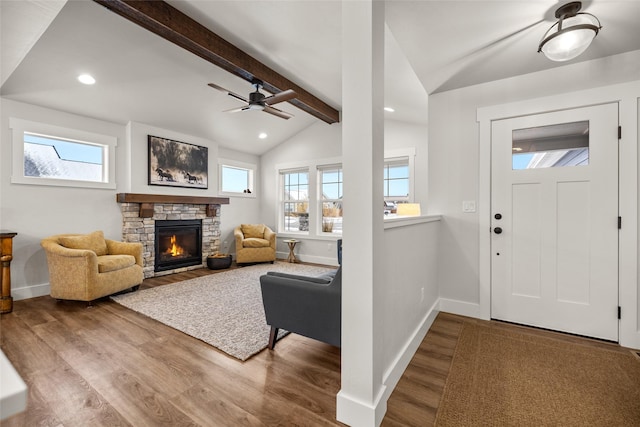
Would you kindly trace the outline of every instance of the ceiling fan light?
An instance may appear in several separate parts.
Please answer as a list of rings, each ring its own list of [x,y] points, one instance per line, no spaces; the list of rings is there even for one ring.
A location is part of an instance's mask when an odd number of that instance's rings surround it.
[[[545,33],[544,37],[539,46],[538,52],[543,52],[548,59],[555,61],[565,61],[573,59],[583,53],[589,46],[601,28],[599,20],[593,15],[586,13],[577,13],[572,16],[568,16],[562,13],[562,9],[569,4],[557,10],[556,16],[560,15],[560,19]]]

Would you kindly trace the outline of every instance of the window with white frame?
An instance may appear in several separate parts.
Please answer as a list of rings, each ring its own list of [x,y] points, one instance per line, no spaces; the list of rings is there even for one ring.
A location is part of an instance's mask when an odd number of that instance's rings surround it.
[[[338,237],[342,234],[343,212],[343,170],[340,158],[327,158],[278,166],[280,201],[278,217],[278,232],[283,233],[302,233],[322,238]],[[384,163],[384,214],[395,213],[397,203],[414,202],[414,180],[415,148],[405,148],[386,151]]]
[[[219,164],[219,193],[222,195],[254,197],[254,180],[256,165],[235,161],[220,159]]]
[[[343,174],[341,165],[332,165],[330,166],[319,166],[318,170],[320,190],[319,199],[319,212],[321,212],[321,233],[342,234],[342,211],[343,189]]]
[[[411,196],[410,192],[411,184],[411,177],[409,159],[408,157],[401,157],[403,158],[386,159],[384,163],[384,197],[385,201],[390,201],[394,202],[401,201],[409,201]]]
[[[304,232],[308,233],[309,229],[309,169],[297,169],[297,170],[280,171],[282,195],[282,230],[285,232]]]
[[[98,188],[115,188],[115,149],[118,138],[83,131],[19,119],[11,118],[13,155],[11,183]]]

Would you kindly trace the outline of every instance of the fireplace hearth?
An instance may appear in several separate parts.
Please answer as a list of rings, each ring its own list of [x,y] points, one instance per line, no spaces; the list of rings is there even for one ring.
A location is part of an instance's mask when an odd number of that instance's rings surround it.
[[[155,222],[155,264],[154,271],[158,272],[196,265],[202,264],[202,252],[201,229],[202,227],[201,220],[161,220]]]

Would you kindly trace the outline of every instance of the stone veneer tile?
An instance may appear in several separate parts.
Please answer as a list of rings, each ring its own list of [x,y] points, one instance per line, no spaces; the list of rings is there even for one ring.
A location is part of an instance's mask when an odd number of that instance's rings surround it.
[[[200,268],[206,264],[206,257],[217,252],[220,245],[220,213],[221,209],[217,208],[215,217],[206,217],[206,205],[159,203],[154,204],[154,214],[152,218],[139,218],[139,203],[119,203],[122,215],[122,232],[123,240],[129,242],[139,242],[143,244],[144,272],[145,278],[163,275]],[[202,264],[194,266],[159,272],[154,272],[155,260],[154,256],[155,250],[155,220],[180,220],[202,219]]]

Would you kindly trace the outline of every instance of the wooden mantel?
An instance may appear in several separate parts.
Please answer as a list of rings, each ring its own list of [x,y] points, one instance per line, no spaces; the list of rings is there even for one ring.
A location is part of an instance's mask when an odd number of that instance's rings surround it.
[[[140,217],[145,218],[153,217],[155,203],[175,203],[188,204],[207,205],[207,216],[216,216],[216,205],[229,204],[229,198],[213,197],[187,196],[167,195],[149,194],[127,193],[117,193],[116,198],[118,203],[140,203]]]

